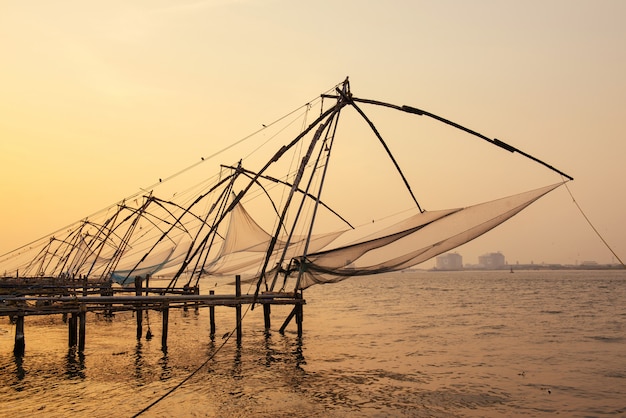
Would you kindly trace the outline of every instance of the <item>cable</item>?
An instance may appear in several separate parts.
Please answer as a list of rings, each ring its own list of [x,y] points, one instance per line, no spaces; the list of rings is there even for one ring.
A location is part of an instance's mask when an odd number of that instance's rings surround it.
[[[217,355],[230,339],[235,332],[237,328],[235,327],[232,331],[227,334],[225,338],[223,343],[218,347],[216,351],[209,356],[205,361],[190,374],[180,382],[150,404],[131,417],[135,418],[141,415],[146,412],[182,386],[182,385],[188,381]],[[246,316],[250,309],[250,305],[248,305],[245,311],[242,316],[241,321],[243,324],[243,320]]]
[[[626,268],[626,266],[624,263],[602,236],[592,223],[574,197],[571,191],[567,185],[567,182],[564,182],[565,186],[572,199],[572,200],[579,210],[582,215],[593,230],[600,239],[622,266],[622,267]]]

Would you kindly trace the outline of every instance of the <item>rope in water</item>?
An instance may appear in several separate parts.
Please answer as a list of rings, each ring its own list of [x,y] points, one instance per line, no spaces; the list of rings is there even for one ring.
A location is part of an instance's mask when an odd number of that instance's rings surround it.
[[[217,355],[230,339],[235,332],[237,328],[236,327],[231,331],[223,336],[224,340],[222,344],[199,366],[185,378],[162,395],[150,404],[131,417],[135,418],[143,414],[163,400],[168,396],[178,389],[184,384],[188,381],[198,372],[203,368]],[[242,322],[245,317],[250,309],[250,305],[249,304],[242,316]]]
[[[564,183],[567,190],[574,203],[586,221],[592,229],[600,239],[622,266],[622,267],[626,268],[626,266],[624,263],[603,237],[596,228],[590,220],[574,197],[570,189],[566,183]]]

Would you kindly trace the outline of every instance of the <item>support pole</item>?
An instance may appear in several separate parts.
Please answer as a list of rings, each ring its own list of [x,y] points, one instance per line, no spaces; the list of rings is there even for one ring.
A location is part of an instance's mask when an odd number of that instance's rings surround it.
[[[169,314],[169,301],[164,301],[162,307],[162,316],[163,320],[162,329],[162,351],[165,352],[167,351],[167,336],[168,332]]]
[[[242,339],[242,310],[240,298],[241,296],[241,276],[236,274],[236,295],[237,299],[235,309],[236,307],[236,319],[237,339],[237,343],[240,344]]]
[[[25,348],[24,325],[24,315],[18,315],[16,318],[15,344],[14,347],[14,355],[17,357],[22,357],[25,352]]]
[[[303,306],[300,302],[294,306],[295,315],[296,317],[297,331],[298,337],[302,337],[302,333],[303,329],[302,325],[303,321]]]
[[[271,304],[267,303],[263,303],[264,320],[265,330],[269,332],[271,325],[270,317],[271,311]]]
[[[215,335],[216,330],[215,323],[215,306],[211,305],[209,308],[210,320],[210,336],[211,340],[213,340]],[[214,290],[210,290],[209,293],[210,295],[214,295]]]
[[[140,304],[136,311],[136,317],[137,331],[136,336],[137,340],[140,340],[143,334],[142,327],[143,312]],[[135,278],[135,296],[141,296],[142,292],[142,281],[141,277],[137,276]]]
[[[83,352],[85,348],[86,334],[86,307],[85,303],[80,305],[80,310],[78,318],[79,322],[78,348],[78,352]]]
[[[285,320],[279,331],[283,335],[286,328],[295,315],[296,314],[297,306],[298,305],[294,305],[294,307],[290,313]]]
[[[77,342],[77,324],[78,326],[77,314],[76,312],[72,312],[68,320],[68,347],[72,347],[76,346]]]

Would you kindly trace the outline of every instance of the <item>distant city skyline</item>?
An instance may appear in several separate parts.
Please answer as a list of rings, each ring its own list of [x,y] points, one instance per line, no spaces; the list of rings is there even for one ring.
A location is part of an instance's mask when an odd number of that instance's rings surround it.
[[[481,258],[489,258],[495,255],[501,255],[503,259],[503,263],[497,267],[520,266],[529,266],[533,265],[542,266],[550,265],[557,266],[585,266],[620,265],[617,261],[606,263],[601,263],[595,260],[577,260],[573,263],[547,262],[535,262],[533,259],[528,262],[521,262],[518,260],[513,261],[500,251],[491,251],[485,252],[471,260],[463,256],[462,251],[452,251],[436,257],[435,258],[433,267],[439,269],[455,269],[461,266],[462,268],[469,267],[490,267]],[[429,262],[423,264],[428,266]]]

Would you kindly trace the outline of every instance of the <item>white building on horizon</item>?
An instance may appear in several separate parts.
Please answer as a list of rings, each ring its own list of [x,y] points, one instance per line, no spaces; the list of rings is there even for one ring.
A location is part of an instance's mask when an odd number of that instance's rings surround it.
[[[478,263],[481,268],[490,269],[497,269],[502,268],[506,266],[506,261],[504,255],[500,252],[493,253],[488,253],[478,257]]]
[[[463,260],[461,255],[455,252],[456,253],[447,253],[436,257],[436,270],[463,270]]]

